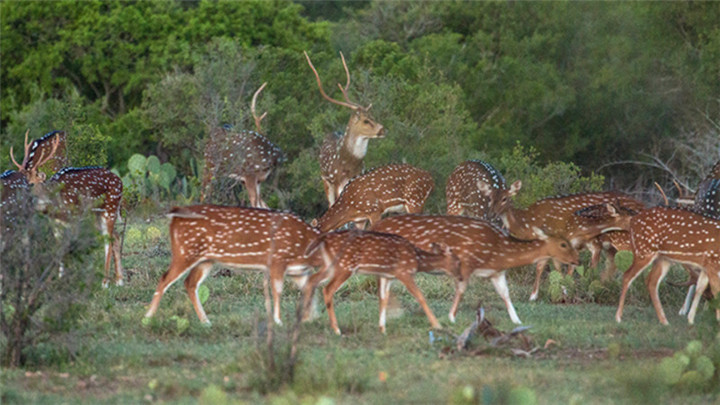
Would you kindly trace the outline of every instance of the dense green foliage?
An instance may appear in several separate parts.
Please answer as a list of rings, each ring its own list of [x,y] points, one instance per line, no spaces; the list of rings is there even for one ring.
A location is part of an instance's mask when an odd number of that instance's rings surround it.
[[[301,51],[308,49],[329,90],[345,79],[336,52],[345,52],[353,79],[350,97],[366,105],[372,102],[375,118],[388,128],[388,137],[370,144],[367,167],[402,160],[431,169],[440,191],[451,168],[466,158],[484,157],[500,167],[517,143],[533,150],[541,167],[552,161],[576,162],[566,169],[586,176],[611,161],[642,159],[641,152],[669,159],[678,150],[678,138],[697,149],[698,137],[718,134],[720,81],[720,9],[713,2],[621,3],[384,2],[326,3],[275,1],[239,2],[111,1],[3,2],[0,42],[2,65],[0,168],[9,168],[7,149],[12,145],[19,149],[26,127],[36,137],[58,127],[68,131],[72,165],[107,164],[124,174],[131,154],[155,155],[178,168],[180,178],[197,177],[202,168],[202,149],[211,127],[224,123],[252,129],[248,111],[252,93],[263,81],[269,81],[258,108],[269,113],[262,125],[268,137],[282,148],[288,157],[270,202],[305,214],[317,215],[324,206],[316,161],[317,147],[327,132],[344,129],[349,111],[322,100]],[[635,186],[640,167],[608,166],[601,172],[616,187]],[[705,154],[700,169],[690,167],[698,158],[688,152],[674,169],[695,175],[718,157],[715,153]],[[438,209],[443,205],[438,196],[429,206]]]

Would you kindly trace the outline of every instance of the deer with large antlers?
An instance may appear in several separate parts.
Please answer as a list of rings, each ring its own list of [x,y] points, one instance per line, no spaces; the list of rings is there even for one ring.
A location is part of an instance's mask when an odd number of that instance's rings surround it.
[[[251,104],[251,112],[255,122],[256,131],[235,131],[228,125],[213,129],[204,151],[205,166],[202,184],[202,202],[210,192],[210,186],[213,178],[221,174],[243,183],[247,191],[251,207],[269,208],[262,198],[260,189],[261,185],[284,158],[282,151],[262,134],[261,121],[267,115],[267,111],[259,117],[256,112],[256,99],[267,83],[263,83],[261,87],[254,93]]]
[[[645,208],[642,203],[622,193],[609,191],[609,192],[583,193],[557,197],[551,197],[540,200],[532,204],[527,209],[516,209],[510,204],[503,210],[498,213],[507,229],[513,236],[523,239],[532,239],[537,237],[534,229],[542,229],[545,233],[569,240],[576,249],[580,249],[592,241],[592,239],[605,232],[620,228],[616,222]],[[535,287],[530,297],[531,302],[538,298],[540,280],[544,271],[547,261],[537,261]],[[610,215],[593,215],[583,216],[574,214],[589,207],[607,207],[609,203],[613,208],[604,211]],[[574,267],[570,266],[567,274],[572,274]]]
[[[329,207],[325,214],[312,223],[323,232],[335,229],[349,222],[363,225],[367,221],[371,225],[379,221],[384,213],[393,212],[420,213],[428,197],[434,186],[432,175],[426,171],[407,164],[392,164],[373,169],[369,172],[355,178],[346,186],[336,203]]]
[[[332,206],[350,180],[361,173],[369,139],[385,137],[385,127],[373,120],[369,113],[372,104],[365,107],[350,100],[348,94],[350,82],[350,74],[344,56],[340,53],[344,69],[346,73],[347,81],[344,87],[337,83],[346,101],[339,101],[328,96],[324,90],[318,73],[306,52],[305,57],[315,76],[321,95],[331,103],[350,108],[352,113],[344,133],[331,133],[325,139],[321,147],[319,159],[324,188],[330,206]]]
[[[24,156],[22,164],[18,164],[13,155],[12,148],[10,152],[12,161],[19,169],[19,171],[27,176],[39,176],[37,179],[33,178],[27,178],[30,183],[35,184],[46,180],[44,168],[53,173],[57,172],[62,168],[68,166],[68,162],[66,148],[66,132],[57,130],[48,133],[43,136],[28,143],[29,128],[25,135],[24,148]]]
[[[104,288],[109,285],[110,278],[109,274],[111,262],[114,257],[115,267],[115,285],[123,285],[123,273],[120,254],[120,241],[115,234],[115,224],[120,215],[123,186],[121,179],[116,175],[105,168],[96,166],[80,167],[66,167],[57,172],[46,182],[44,173],[39,171],[39,168],[51,161],[59,149],[60,145],[64,145],[64,131],[55,131],[31,143],[27,142],[27,132],[25,143],[25,154],[22,164],[18,164],[14,157],[11,147],[11,159],[18,167],[18,172],[26,176],[28,183],[33,186],[33,191],[44,204],[48,204],[48,187],[57,190],[62,204],[54,214],[55,218],[66,223],[73,214],[73,207],[77,207],[84,201],[90,201],[97,202],[95,209],[99,214],[101,231],[107,238],[105,242],[105,276],[103,282]],[[52,142],[51,146],[46,142]]]
[[[632,282],[646,268],[652,264],[653,266],[646,282],[658,319],[663,324],[668,325],[658,294],[659,284],[668,272],[671,262],[688,264],[701,269],[696,292],[688,316],[689,324],[693,323],[698,304],[704,290],[710,284],[713,295],[717,295],[720,290],[720,221],[685,210],[675,208],[655,207],[642,212],[631,220],[628,229],[630,233],[634,258],[633,263],[623,275],[623,286],[615,320],[621,322],[626,294]],[[720,321],[720,309],[715,313]]]
[[[334,311],[333,295],[354,273],[378,276],[379,282],[380,309],[379,324],[381,332],[385,333],[386,310],[389,299],[391,281],[396,279],[403,283],[407,289],[416,299],[423,309],[433,328],[440,328],[440,324],[427,304],[422,293],[414,282],[414,276],[419,272],[432,272],[438,270],[456,277],[460,276],[459,268],[460,264],[458,257],[445,245],[439,244],[431,246],[430,251],[421,250],[400,236],[361,230],[344,230],[324,233],[307,248],[306,255],[316,261],[322,261],[323,265],[319,271],[311,276],[305,287],[303,308],[307,307],[317,285],[326,280],[330,280],[323,290],[324,299],[332,328],[337,335],[341,334]]]
[[[280,298],[283,287],[283,276],[290,275],[300,287],[305,283],[309,269],[318,264],[305,257],[305,249],[320,233],[293,214],[265,209],[206,205],[173,208],[169,214],[172,258],[169,268],[160,279],[145,317],[151,317],[155,314],[162,296],[173,283],[188,272],[184,285],[201,323],[210,324],[197,294],[197,289],[210,272],[215,262],[242,269],[259,270],[269,273],[274,304],[274,322],[282,324],[280,313]]]
[[[539,237],[535,240],[519,240],[508,235],[501,229],[484,220],[457,216],[421,215],[403,215],[385,218],[372,227],[372,231],[395,234],[403,237],[421,249],[430,250],[433,243],[446,244],[461,261],[460,275],[456,283],[456,294],[449,315],[450,320],[454,322],[458,306],[469,280],[472,275],[490,279],[497,292],[503,300],[512,321],[517,324],[521,323],[511,301],[506,280],[506,271],[511,268],[530,264],[544,258],[555,258],[562,262],[570,264],[579,264],[579,255],[567,239],[544,234],[540,229],[534,230]]]
[[[518,180],[508,188],[505,180],[501,173],[487,162],[476,160],[470,160],[462,163],[455,168],[448,178],[446,185],[446,193],[447,215],[463,215],[488,220],[496,219],[494,213],[502,212],[510,202],[512,197],[519,191],[522,183]]]

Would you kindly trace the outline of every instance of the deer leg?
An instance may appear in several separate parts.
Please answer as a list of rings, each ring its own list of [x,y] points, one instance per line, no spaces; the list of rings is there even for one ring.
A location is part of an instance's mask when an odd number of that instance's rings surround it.
[[[456,288],[455,286],[456,291],[454,299],[451,308],[449,312],[448,317],[451,323],[455,323],[456,315],[458,308],[459,304],[466,289],[468,281],[465,277],[462,281],[456,281]]]
[[[602,250],[602,245],[597,238],[595,238],[585,245],[591,253],[590,268],[596,268],[598,267]]]
[[[617,268],[615,264],[615,257],[618,251],[612,246],[607,249],[606,254],[606,260],[605,269],[601,276],[601,281],[606,281],[610,280],[614,278],[617,271]]]
[[[624,302],[626,297],[627,291],[634,280],[656,257],[656,254],[648,257],[640,257],[639,253],[635,255],[633,263],[623,275],[623,285],[616,315],[616,321],[620,324],[624,307]]]
[[[282,321],[280,315],[280,305],[281,295],[283,288],[283,278],[285,269],[284,265],[272,264],[269,269],[273,303],[273,314],[274,322],[278,325],[282,325]]]
[[[167,289],[186,273],[202,262],[202,260],[194,262],[189,262],[185,260],[178,259],[177,260],[175,255],[168,269],[161,277],[159,281],[148,310],[144,317],[148,318],[152,317],[157,310],[160,300]]]
[[[530,297],[530,301],[535,301],[538,296],[540,285],[541,280],[544,269],[549,260],[550,259],[542,259],[536,263],[536,276],[534,284],[533,290]]]
[[[104,215],[100,216],[101,227],[101,231],[103,236],[104,242],[104,250],[105,256],[104,267],[105,273],[102,283],[102,288],[108,288],[109,284],[109,275],[110,263],[112,256],[110,252],[110,248],[111,240],[109,233],[110,222],[109,218]]]
[[[340,272],[336,271],[328,284],[323,289],[324,300],[330,320],[331,326],[337,335],[341,335],[341,332],[338,326],[334,308],[333,295],[347,280],[352,274],[348,271],[342,271]]]
[[[383,277],[378,277],[378,291],[380,300],[380,305],[379,326],[381,333],[386,334],[386,318],[387,306],[389,299],[390,289],[390,285],[393,280]]]
[[[331,183],[323,177],[322,180],[325,193],[328,200],[328,208],[333,205],[336,199],[336,196],[335,189]]]
[[[697,275],[691,266],[683,263],[683,267],[688,273],[688,283],[693,283],[688,286],[688,290],[683,305],[680,309],[678,313],[680,315],[687,315],[695,292],[696,291]]]
[[[332,262],[326,264],[323,268],[309,277],[303,288],[301,311],[302,311],[301,321],[310,321],[310,315],[308,312],[311,302],[315,302],[315,296],[314,294],[318,284],[330,278],[334,272],[328,267],[332,266]]]
[[[114,259],[115,279],[115,283],[118,287],[124,285],[123,276],[123,272],[120,254],[120,239],[116,233],[115,230],[116,221],[119,215],[111,214],[107,220],[107,229],[110,240],[110,245],[111,251],[107,260],[108,267],[111,259]],[[109,273],[109,268],[107,270]]]
[[[658,294],[659,285],[664,278],[666,276],[671,264],[668,260],[660,259],[655,261],[646,281],[646,285],[651,297],[652,302],[659,320],[661,324],[665,325],[669,324],[666,317],[661,303]]]
[[[404,272],[401,271],[396,274],[396,278],[404,284],[407,289],[415,298],[421,306],[431,324],[432,328],[438,329],[442,328],[440,324],[429,307],[423,295],[415,283],[412,275]]]
[[[199,319],[205,325],[210,326],[211,324],[198,297],[198,289],[200,285],[209,274],[212,267],[212,262],[204,262],[192,269],[184,282],[187,294],[191,301]]]
[[[694,320],[699,302],[702,296],[704,291],[707,287],[709,282],[709,278],[706,269],[701,269],[700,273],[697,280],[695,295],[692,304],[688,313],[688,324],[694,324]]]
[[[510,297],[506,279],[505,271],[497,273],[490,278],[497,292],[503,300],[507,308],[510,317],[513,323],[518,324],[522,323],[517,315],[513,305]]]

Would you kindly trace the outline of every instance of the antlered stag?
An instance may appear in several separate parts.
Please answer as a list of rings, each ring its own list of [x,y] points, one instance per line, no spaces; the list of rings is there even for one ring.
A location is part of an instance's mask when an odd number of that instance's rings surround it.
[[[373,169],[369,172],[355,178],[348,184],[336,202],[326,212],[321,218],[313,222],[323,233],[337,228],[349,222],[362,223],[368,221],[371,225],[379,221],[384,213],[395,212],[420,213],[434,185],[431,173],[407,164],[392,164]]]
[[[497,292],[504,301],[511,319],[515,323],[521,323],[511,302],[505,274],[509,268],[527,265],[546,258],[555,258],[567,264],[578,264],[579,254],[566,239],[545,234],[539,229],[535,229],[538,239],[529,241],[515,239],[487,221],[467,217],[428,215],[402,215],[385,218],[372,227],[373,231],[395,234],[403,237],[421,249],[429,250],[434,242],[447,245],[461,261],[461,276],[457,280],[455,297],[449,315],[450,320],[454,322],[457,309],[470,277],[476,275],[485,278],[490,278]]]
[[[266,116],[266,112],[258,117],[256,110],[256,101],[259,94],[264,88],[266,82],[254,93],[251,105],[251,110],[256,126],[256,131],[235,131],[228,125],[213,129],[204,151],[205,166],[201,188],[202,190],[201,201],[204,201],[210,192],[210,188],[213,177],[226,176],[241,182],[246,188],[251,207],[268,208],[267,204],[262,200],[260,186],[284,159],[282,151],[262,134],[261,127],[261,120]]]
[[[146,317],[152,317],[157,310],[161,297],[172,284],[189,271],[184,283],[187,293],[201,322],[210,324],[197,295],[197,289],[210,272],[214,262],[243,269],[253,269],[269,272],[274,303],[274,322],[282,324],[280,316],[280,298],[283,287],[283,276],[289,274],[301,287],[306,280],[309,269],[316,265],[304,255],[306,247],[319,235],[318,231],[308,225],[295,215],[288,213],[256,208],[230,207],[210,205],[174,207],[168,215],[171,219],[170,234],[172,257],[169,268],[160,278]]]
[[[343,65],[346,73],[347,81],[345,86],[338,85],[345,99],[344,102],[329,97],[324,91],[320,77],[306,51],[305,56],[315,76],[321,95],[329,102],[352,109],[352,113],[344,133],[340,132],[331,133],[325,139],[321,147],[319,159],[323,183],[329,206],[333,205],[350,180],[361,173],[369,139],[385,137],[385,127],[373,120],[369,113],[372,104],[365,107],[351,101],[347,93],[350,83],[350,75],[343,54],[340,53]]]
[[[429,252],[417,248],[400,236],[360,230],[343,230],[323,234],[307,248],[306,255],[315,261],[321,261],[324,265],[317,273],[311,276],[305,288],[303,306],[307,307],[317,285],[324,280],[330,280],[323,290],[324,299],[328,312],[332,329],[339,335],[341,334],[334,311],[333,295],[354,273],[379,276],[380,311],[379,324],[381,332],[385,333],[386,310],[390,291],[390,283],[395,279],[399,280],[416,299],[423,309],[433,328],[440,328],[440,325],[414,281],[414,276],[419,272],[431,272],[439,270],[459,278],[460,262],[447,246],[434,244]]]

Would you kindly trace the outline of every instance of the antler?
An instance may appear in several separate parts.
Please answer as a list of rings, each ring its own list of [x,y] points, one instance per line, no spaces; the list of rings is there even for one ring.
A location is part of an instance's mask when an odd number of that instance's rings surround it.
[[[655,185],[658,189],[663,197],[665,206],[669,206],[669,201],[662,187],[656,182],[654,182]],[[677,183],[676,184],[677,186]]]
[[[255,121],[256,128],[258,133],[261,133],[261,128],[260,124],[262,119],[268,114],[265,111],[259,118],[256,114],[256,101],[259,94],[264,88],[268,82],[264,82],[258,90],[254,94],[252,99],[251,108],[251,112],[253,117]]]
[[[341,57],[344,65],[347,77],[347,83],[344,89],[338,82],[338,86],[341,90],[347,102],[336,100],[328,96],[325,92],[323,88],[321,80],[318,73],[316,69],[312,63],[306,51],[303,51],[309,65],[313,71],[315,75],[318,86],[321,94],[324,98],[332,103],[336,104],[350,108],[354,110],[361,108],[361,106],[357,104],[350,101],[347,95],[347,89],[350,83],[350,78],[349,71],[345,62],[344,57],[341,52]]]
[[[36,170],[43,165],[52,158],[53,158],[56,152],[60,142],[60,138],[56,136],[53,141],[52,148],[50,152],[47,156],[43,156],[41,160],[36,164],[34,165],[34,169]]]
[[[28,155],[29,151],[30,143],[28,143],[28,137],[30,129],[29,128],[26,132],[25,136],[24,145],[24,156],[22,165],[17,163],[17,162],[14,157],[13,151],[13,147],[11,145],[10,152],[10,156],[13,163],[17,166],[20,171],[24,171],[25,170],[25,166],[29,157]]]

